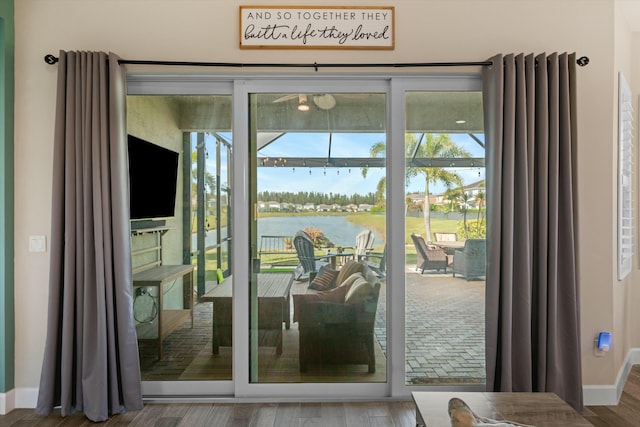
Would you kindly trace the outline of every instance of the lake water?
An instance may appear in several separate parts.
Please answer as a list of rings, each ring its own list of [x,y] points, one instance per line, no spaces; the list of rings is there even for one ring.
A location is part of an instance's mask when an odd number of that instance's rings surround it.
[[[355,236],[365,228],[347,221],[345,216],[279,216],[262,218],[258,219],[258,237],[262,235],[276,235],[289,236],[293,237],[298,230],[302,230],[307,227],[313,227],[322,231],[328,239],[337,246],[355,246]],[[205,244],[208,247],[215,245],[216,241],[216,232],[213,230],[206,233]],[[382,237],[378,233],[374,231],[375,240],[373,245],[381,245],[383,241]],[[196,249],[196,235],[192,235],[192,247]],[[226,227],[222,231],[223,238],[226,235]]]
[[[355,236],[365,228],[347,221],[345,216],[279,216],[262,218],[258,219],[258,236],[265,235],[274,235],[293,236],[298,230],[302,230],[307,227],[313,227],[322,231],[328,239],[337,246],[355,246]],[[383,241],[382,237],[374,231],[375,240],[373,245],[381,245]]]

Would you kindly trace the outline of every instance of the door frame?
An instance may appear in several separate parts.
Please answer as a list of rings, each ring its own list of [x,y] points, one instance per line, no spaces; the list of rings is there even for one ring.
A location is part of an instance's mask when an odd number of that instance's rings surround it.
[[[251,384],[249,376],[249,308],[249,287],[237,285],[250,282],[250,268],[251,262],[248,244],[250,240],[249,157],[249,93],[354,92],[384,92],[387,96],[387,201],[386,228],[391,231],[393,224],[404,224],[404,143],[394,145],[391,141],[404,141],[405,129],[405,95],[407,91],[481,91],[481,74],[413,75],[354,75],[348,74],[315,76],[303,75],[254,76],[250,75],[157,75],[132,74],[127,76],[127,95],[232,95],[233,120],[232,201],[233,220],[232,273],[234,277],[233,322],[233,381],[143,381],[142,388],[144,397],[157,399],[188,397],[190,402],[196,397],[208,400],[223,398],[296,400],[333,400],[385,398],[408,398],[413,391],[443,390],[443,386],[406,386],[405,381],[405,350],[404,286],[388,286],[387,291],[387,383],[363,383]],[[387,283],[404,283],[405,246],[404,233],[388,233]],[[455,386],[456,391],[484,391],[484,385]]]

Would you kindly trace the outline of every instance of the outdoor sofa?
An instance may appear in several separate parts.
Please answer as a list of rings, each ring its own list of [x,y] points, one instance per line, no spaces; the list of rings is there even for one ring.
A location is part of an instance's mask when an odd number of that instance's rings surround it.
[[[374,326],[381,283],[375,272],[363,261],[350,260],[336,273],[327,268],[315,280],[320,281],[328,277],[326,290],[310,289],[304,294],[294,294],[294,322],[298,322],[299,336],[299,353],[300,371],[305,372],[313,365],[366,364],[369,373],[375,373]]]

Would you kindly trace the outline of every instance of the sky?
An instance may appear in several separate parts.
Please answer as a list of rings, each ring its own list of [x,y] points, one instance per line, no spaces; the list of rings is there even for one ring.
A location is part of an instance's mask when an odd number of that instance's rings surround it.
[[[259,187],[273,191],[292,191],[293,183],[298,191],[323,191],[350,195],[355,193],[364,194],[375,191],[377,183],[387,173],[381,168],[370,168],[365,179],[360,169],[334,168],[307,168],[271,167],[259,169]],[[279,157],[326,157],[328,152],[328,134],[287,134],[260,152],[260,156]],[[331,149],[331,157],[370,157],[370,147],[375,143],[384,141],[385,134],[342,134],[332,134]],[[454,141],[465,148],[475,157],[484,157],[484,150],[466,134],[451,134]],[[461,175],[465,183],[472,183],[484,178],[484,168],[452,168],[451,170]],[[424,181],[420,177],[410,182],[406,192],[424,192]],[[432,189],[434,195],[446,189],[442,184]]]
[[[360,168],[325,168],[291,167],[258,167],[258,191],[290,192],[307,191],[350,195],[374,192],[379,181],[386,173],[383,168],[370,168],[365,179]],[[327,157],[329,144],[329,135],[325,133],[289,133],[276,140],[259,152],[260,157],[267,156],[271,158],[286,157]],[[361,133],[334,133],[331,137],[331,158],[350,157],[370,157],[370,148],[373,144],[384,141],[385,134]],[[472,157],[484,157],[484,149],[466,134],[450,134],[454,141],[471,153]],[[484,179],[484,168],[451,168],[451,170],[462,176],[465,184],[471,183]],[[424,179],[419,177],[409,183],[406,193],[424,192]],[[441,183],[430,190],[433,195],[444,192],[446,188]],[[215,167],[215,159],[210,155],[208,161],[210,170]],[[484,139],[483,135],[479,135],[479,139]],[[221,176],[225,176],[224,169]]]

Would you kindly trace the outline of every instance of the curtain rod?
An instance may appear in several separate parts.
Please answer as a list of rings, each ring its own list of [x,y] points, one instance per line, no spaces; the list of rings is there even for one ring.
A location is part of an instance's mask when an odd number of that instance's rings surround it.
[[[398,68],[421,67],[447,67],[470,66],[489,66],[493,65],[493,61],[461,62],[437,62],[415,63],[364,63],[358,64],[328,63],[324,64],[314,63],[244,63],[218,62],[167,61],[141,60],[133,60],[119,59],[118,64],[155,65],[184,66],[221,67],[248,68],[260,67],[283,68],[314,68],[316,72],[320,68]],[[59,59],[50,53],[44,56],[44,62],[51,65],[57,63]],[[584,55],[575,61],[580,66],[586,66],[589,62],[589,58]]]

